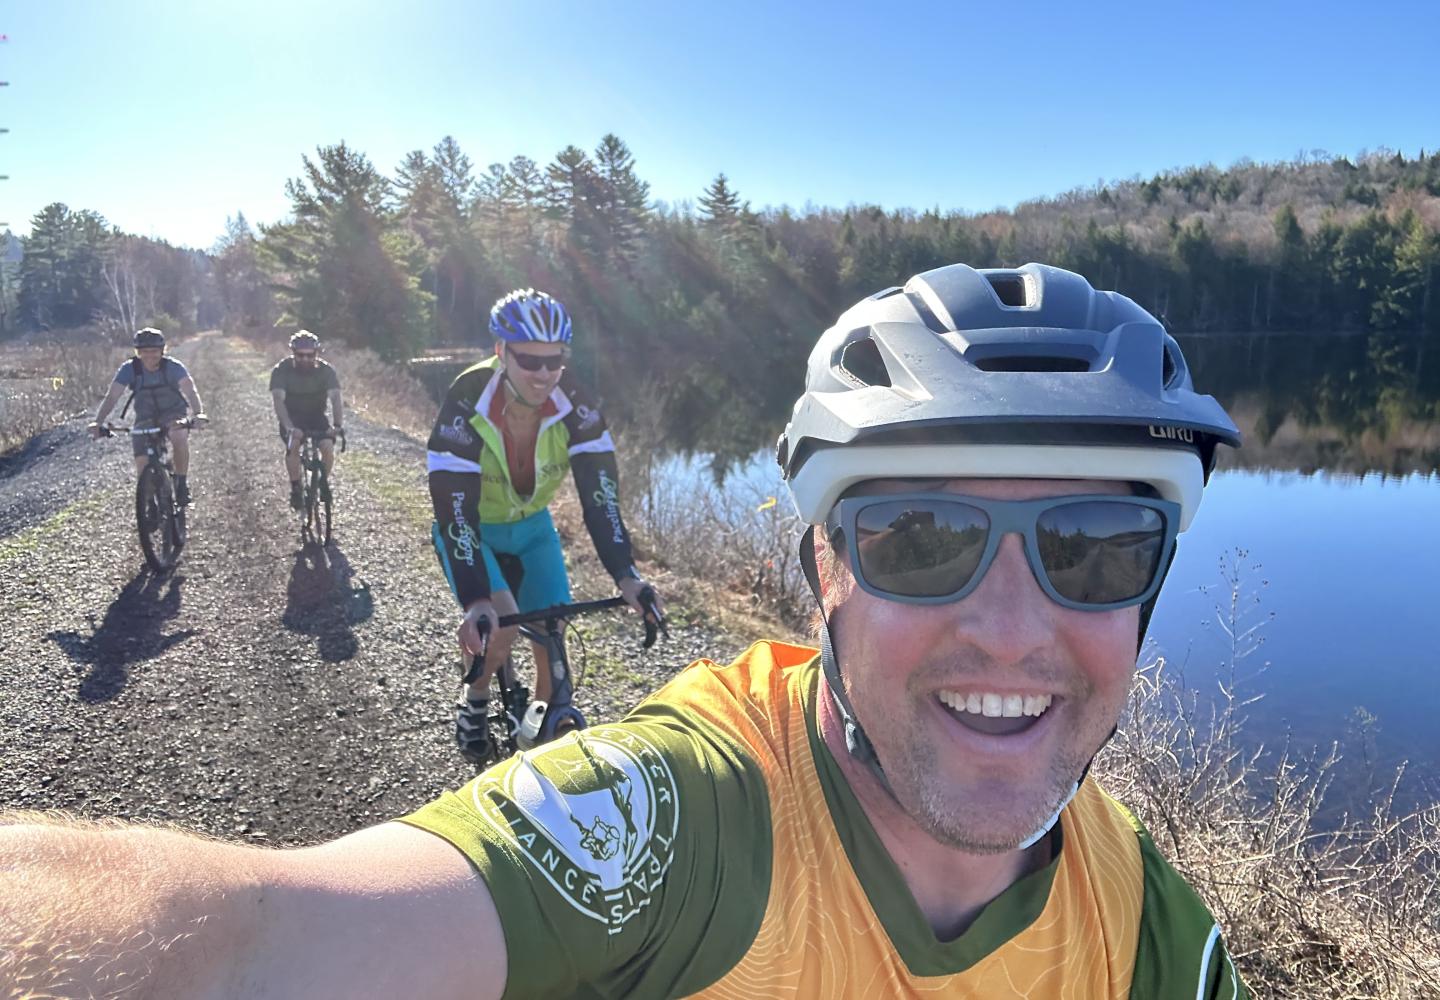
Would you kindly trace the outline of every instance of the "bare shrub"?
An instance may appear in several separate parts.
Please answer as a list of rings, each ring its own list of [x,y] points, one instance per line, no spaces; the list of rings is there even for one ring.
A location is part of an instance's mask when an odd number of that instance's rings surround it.
[[[802,627],[811,600],[797,558],[797,539],[804,527],[779,484],[758,484],[733,475],[720,484],[696,466],[685,470],[681,459],[666,451],[658,413],[650,413],[648,425],[644,413],[626,426],[619,446],[625,515],[651,552],[672,571],[704,580],[748,597],[753,605],[779,615],[797,628]]]
[[[81,343],[32,343],[0,349],[0,453],[16,447],[35,435],[93,408],[105,391],[123,357],[113,347],[87,340]]]
[[[1223,561],[1216,623],[1231,640],[1218,698],[1203,699],[1164,658],[1154,658],[1139,672],[1125,720],[1095,767],[1105,788],[1138,813],[1167,857],[1204,898],[1227,933],[1227,943],[1255,995],[1283,997],[1416,998],[1440,996],[1440,805],[1406,812],[1395,807],[1399,774],[1371,795],[1367,810],[1337,811],[1329,807],[1345,760],[1339,744],[1313,751],[1284,746],[1271,756],[1246,736],[1246,699],[1239,697],[1237,675],[1262,642],[1264,617],[1243,549]]]

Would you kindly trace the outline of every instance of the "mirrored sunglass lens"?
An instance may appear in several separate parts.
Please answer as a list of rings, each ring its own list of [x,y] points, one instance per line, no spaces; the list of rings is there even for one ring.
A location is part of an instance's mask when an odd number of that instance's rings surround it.
[[[1055,591],[1077,603],[1103,605],[1134,599],[1148,588],[1159,569],[1165,538],[1165,517],[1155,509],[1135,504],[1094,502],[1083,501],[1049,508],[1036,519],[1036,534],[1041,562]]]
[[[511,351],[511,355],[523,369],[534,372],[544,368],[550,371],[557,371],[564,366],[564,355],[545,356],[525,354]]]
[[[858,511],[855,543],[863,578],[876,589],[899,596],[934,597],[955,593],[964,587],[973,576],[986,547],[989,523],[984,511],[960,502],[898,500],[871,504]]]

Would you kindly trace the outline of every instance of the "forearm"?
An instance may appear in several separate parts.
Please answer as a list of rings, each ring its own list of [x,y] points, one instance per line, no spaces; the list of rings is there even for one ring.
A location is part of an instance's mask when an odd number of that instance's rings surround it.
[[[429,472],[428,481],[435,521],[433,542],[445,573],[461,606],[467,608],[476,601],[490,596],[488,573],[480,546],[479,497],[482,476],[478,473],[469,473],[437,470]]]
[[[283,394],[277,394],[272,397],[275,412],[281,427],[287,430],[291,428],[292,424],[288,412],[288,408]]]
[[[576,454],[571,457],[572,470],[582,509],[584,521],[602,563],[615,581],[635,575],[631,542],[620,511],[617,463],[613,452]]]
[[[162,829],[61,825],[43,817],[0,817],[0,995],[63,995],[195,997],[226,995],[234,963],[256,940],[260,898],[258,872],[264,852],[222,844]]]
[[[192,414],[198,414],[203,412],[203,405],[197,391],[192,383],[187,387],[182,387],[182,392],[191,408]]]
[[[111,389],[102,400],[98,407],[95,422],[98,424],[103,424],[111,413],[121,393]]]
[[[339,428],[343,426],[343,403],[340,391],[336,390],[330,393],[330,399],[333,415],[333,420],[335,427]]]

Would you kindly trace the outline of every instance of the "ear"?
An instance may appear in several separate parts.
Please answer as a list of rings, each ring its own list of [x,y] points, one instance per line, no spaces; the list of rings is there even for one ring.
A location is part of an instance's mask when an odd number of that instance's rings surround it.
[[[497,339],[494,350],[495,355],[503,360],[503,352],[504,342]]]

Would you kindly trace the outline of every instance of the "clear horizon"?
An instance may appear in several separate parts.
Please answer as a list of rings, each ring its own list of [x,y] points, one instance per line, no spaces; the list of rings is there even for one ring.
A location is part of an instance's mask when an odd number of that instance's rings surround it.
[[[96,211],[125,231],[208,249],[237,211],[256,224],[277,221],[289,212],[283,188],[317,147],[345,140],[390,177],[404,155],[453,135],[479,171],[522,154],[544,165],[569,143],[590,151],[608,131],[627,142],[655,200],[692,202],[720,171],[755,208],[878,204],[886,208],[982,212],[1093,185],[1191,165],[1286,161],[1315,150],[1352,157],[1384,147],[1411,156],[1440,147],[1440,65],[1429,49],[1440,28],[1440,5],[1396,1],[1379,5],[1275,3],[1256,8],[1228,1],[1163,13],[1133,3],[1043,4],[1000,18],[976,6],[931,5],[926,13],[880,14],[862,5],[806,3],[778,11],[748,0],[719,13],[638,0],[605,7],[555,0],[518,5],[435,0],[398,11],[375,0],[282,5],[274,0],[222,0],[193,6],[172,0],[136,0],[128,6],[75,0],[0,13],[0,128],[0,220],[22,235],[36,212],[52,201]]]

